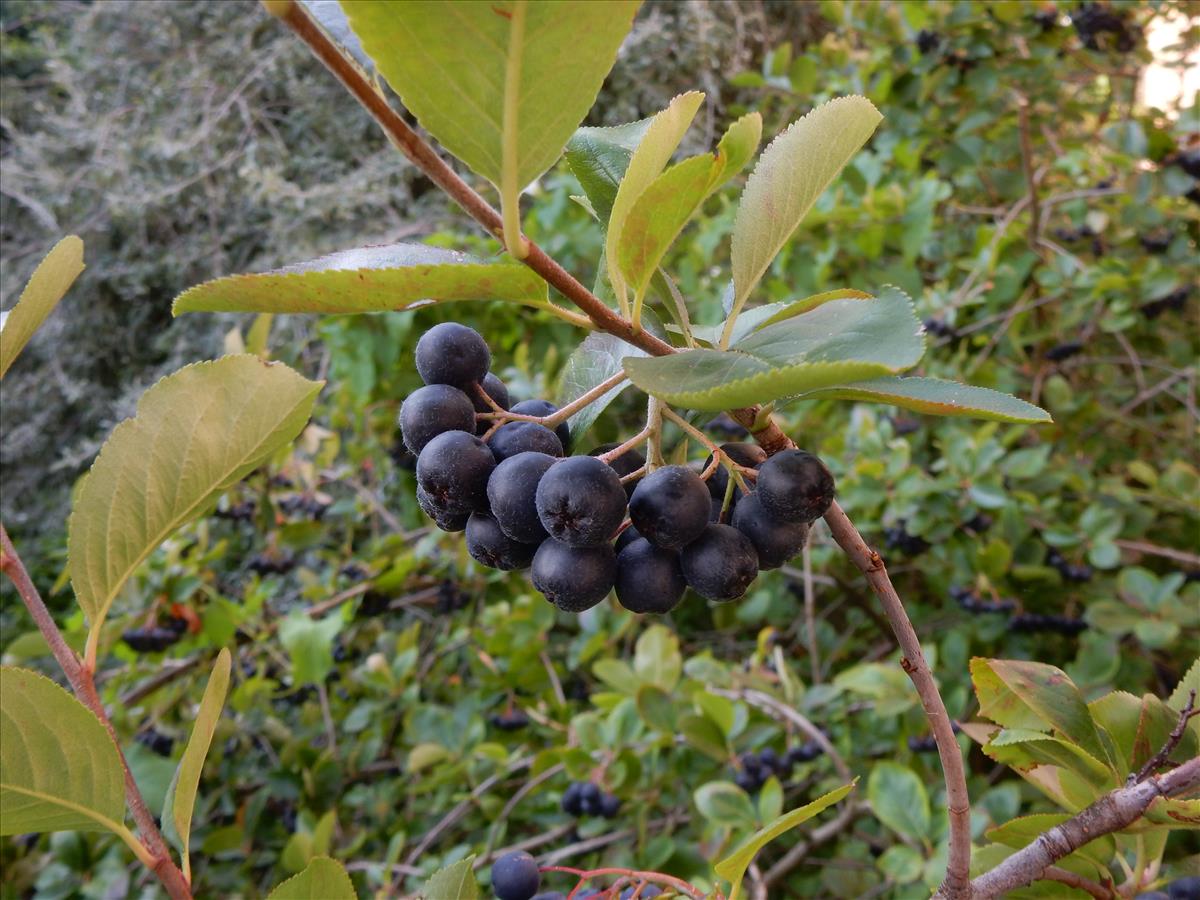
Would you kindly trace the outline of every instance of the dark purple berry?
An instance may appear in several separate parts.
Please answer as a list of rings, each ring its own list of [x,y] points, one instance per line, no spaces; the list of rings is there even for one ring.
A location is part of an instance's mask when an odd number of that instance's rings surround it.
[[[419,484],[416,489],[416,497],[418,504],[424,513],[432,519],[440,530],[448,532],[460,532],[465,529],[471,513],[452,511],[440,508]]]
[[[644,456],[639,451],[631,448],[619,456],[609,461],[608,465],[613,468],[621,478],[630,475],[644,467],[646,461]],[[589,452],[588,456],[600,456],[615,449],[620,445],[614,442],[598,446]],[[631,496],[636,486],[636,480],[623,484],[627,495]]]
[[[768,459],[765,451],[757,444],[742,442],[729,442],[721,445],[721,449],[737,464],[749,468],[755,468]],[[720,464],[707,481],[708,488],[712,498],[719,501],[724,499],[729,479],[728,469]],[[741,497],[741,489],[735,487],[733,503]],[[711,454],[704,463],[703,469],[707,469],[713,460]]]
[[[539,399],[532,399],[519,402],[511,407],[511,412],[518,414],[545,418],[559,411],[559,407],[545,400]],[[559,439],[565,454],[570,452],[571,440],[570,428],[568,422],[561,422],[554,430]]]
[[[513,540],[538,545],[548,534],[539,518],[536,503],[536,491],[541,478],[557,461],[545,453],[523,452],[505,459],[494,469],[488,481],[487,494],[492,514],[502,531]]]
[[[426,444],[436,436],[448,431],[458,431],[473,432],[475,428],[475,414],[473,405],[466,394],[456,388],[441,384],[431,384],[418,389],[409,395],[402,404],[399,418],[403,442],[412,453],[419,454]]]
[[[162,627],[146,627],[127,630],[122,635],[122,640],[133,650],[137,652],[159,652],[163,651],[180,640],[181,635],[173,630]]]
[[[538,545],[514,541],[505,534],[492,517],[481,513],[473,513],[466,525],[466,540],[468,553],[478,562],[487,567],[507,571],[529,568]]]
[[[498,462],[525,452],[537,452],[553,457],[560,457],[564,454],[561,443],[555,432],[535,423],[523,421],[513,421],[500,426],[487,442]]]
[[[756,491],[741,500],[733,512],[731,524],[750,539],[758,555],[759,568],[764,570],[778,568],[797,555],[802,549],[808,537],[809,525],[802,522],[782,523],[765,513]]]
[[[615,542],[615,552],[619,555],[628,545],[641,538],[640,534],[634,526],[628,525],[617,538]]]
[[[620,810],[621,802],[619,798],[614,795],[605,793],[600,798],[598,814],[602,817],[610,820],[616,817]]]
[[[561,802],[563,811],[572,816],[577,817],[583,815],[582,806],[582,791],[583,784],[579,782],[571,782],[563,794]]]
[[[448,322],[438,324],[424,333],[418,341],[415,351],[416,367],[423,381],[428,385],[439,384],[450,385],[467,391],[472,384],[482,382],[488,373],[491,361],[490,352],[484,339],[473,329],[457,323]]]
[[[731,601],[743,595],[758,573],[757,553],[749,539],[734,527],[711,523],[698,538],[681,551],[681,566],[687,583],[699,594],[707,599],[719,602]]]
[[[486,512],[488,508],[486,488],[489,478],[495,467],[495,458],[484,442],[474,435],[463,431],[451,431],[437,436],[426,445],[419,455],[416,470],[417,480],[435,506],[448,512]]]
[[[540,875],[536,861],[527,851],[514,851],[501,856],[494,862],[491,873],[491,879],[493,890],[498,900],[530,900],[538,891],[540,884]]]
[[[494,373],[488,372],[479,386],[492,400],[501,409],[508,410],[510,405],[510,397],[506,386]],[[476,413],[491,413],[495,410],[483,400],[478,397],[476,389],[472,388],[467,392]],[[476,424],[475,433],[480,436],[488,431],[493,424],[495,420],[483,419]]]
[[[548,537],[538,548],[532,562],[532,580],[534,587],[559,609],[569,612],[581,612],[598,604],[612,589],[616,576],[616,557],[610,544],[585,547],[572,547]]]
[[[136,734],[136,741],[157,755],[164,757],[170,757],[174,742],[172,738],[159,732],[153,728],[148,728]]]
[[[810,523],[825,514],[834,499],[835,483],[832,474],[819,458],[803,450],[785,450],[771,457],[759,467],[756,490],[763,508],[769,515],[780,521]]]
[[[640,481],[629,500],[630,519],[643,538],[658,546],[668,549],[679,549],[697,538],[708,527],[711,510],[711,499],[705,484],[695,472],[685,466],[671,465],[656,470]]]
[[[632,612],[642,614],[665,614],[676,607],[682,598],[687,586],[682,571],[678,552],[654,546],[643,537],[626,545],[617,558],[616,596],[622,606]]]
[[[607,544],[625,517],[626,495],[615,471],[595,457],[577,455],[558,462],[541,477],[536,492],[536,505],[541,522],[551,537],[568,545],[579,547]]]

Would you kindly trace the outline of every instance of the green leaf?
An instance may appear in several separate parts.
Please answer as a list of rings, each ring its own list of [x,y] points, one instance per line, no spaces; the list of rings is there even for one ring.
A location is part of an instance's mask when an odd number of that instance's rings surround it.
[[[1182,711],[1187,703],[1190,691],[1196,691],[1196,706],[1200,707],[1200,656],[1192,664],[1179,682],[1167,701],[1167,705],[1178,711]],[[1192,718],[1193,722],[1200,721],[1200,718]]]
[[[1094,786],[1109,789],[1116,787],[1115,774],[1110,768],[1077,745],[1066,740],[1036,731],[1021,729],[1004,729],[990,741],[985,749],[994,759],[1007,764],[1020,765],[1018,761],[1008,762],[1003,753],[1003,747],[1019,746],[1023,757],[1040,764],[1057,766],[1071,770]]]
[[[116,426],[76,494],[68,527],[68,566],[76,594],[95,636],[114,598],[137,567],[169,534],[204,510],[218,495],[262,464],[273,452],[296,437],[308,419],[322,383],[307,380],[280,363],[268,363],[251,356],[227,356],[215,361],[189,365],[158,382],[141,396],[135,416]]]
[[[622,360],[626,357],[644,356],[645,352],[612,335],[601,332],[595,332],[587,335],[566,361],[559,389],[560,407],[582,396],[622,370]],[[571,416],[569,423],[572,435],[582,436],[603,412],[631,384],[627,380],[607,391],[604,395]]]
[[[760,143],[762,132],[762,118],[759,112],[751,112],[741,117],[730,126],[720,140],[716,151],[717,167],[714,171],[710,192],[734,177],[750,162]]]
[[[499,188],[507,221],[517,222],[519,193],[552,166],[593,103],[640,4],[635,0],[559,0],[553,3],[512,0],[448,5],[438,0],[413,0],[399,5],[387,0],[361,0],[345,5],[351,26],[381,73],[422,125],[449,151]]]
[[[909,884],[920,878],[925,866],[925,861],[921,854],[915,849],[902,844],[895,844],[887,849],[878,859],[876,863],[881,872],[900,884]]]
[[[654,685],[667,691],[673,690],[679,679],[682,667],[682,657],[680,653],[678,639],[672,631],[663,625],[654,625],[644,631],[638,639],[636,645],[634,663],[634,670],[642,683]]]
[[[773,140],[763,152],[745,187],[734,224],[731,253],[734,285],[734,302],[723,342],[727,345],[732,323],[775,256],[791,236],[818,198],[875,130],[882,116],[869,100],[858,96],[837,98],[814,109]]]
[[[1023,816],[987,830],[986,835],[989,839],[1014,849],[1021,849],[1034,841],[1047,831],[1070,818],[1069,814],[1048,813]],[[1072,857],[1082,858],[1099,867],[1102,871],[1106,870],[1116,854],[1116,845],[1112,836],[1104,835],[1087,843],[1064,859]]]
[[[886,377],[807,392],[798,399],[836,399],[885,403],[931,415],[968,417],[1014,423],[1046,423],[1052,421],[1050,415],[1039,407],[1002,392],[929,377]]]
[[[277,886],[268,896],[268,900],[357,900],[357,894],[349,877],[341,864],[327,856],[317,856],[310,861],[303,871]]]
[[[280,641],[288,651],[292,664],[292,676],[295,684],[321,683],[333,669],[333,642],[343,623],[337,615],[331,615],[319,620],[314,620],[301,610],[294,610],[280,623],[279,630]]]
[[[96,716],[57,684],[30,670],[0,666],[0,835],[71,830],[124,832],[124,776],[116,746]]]
[[[0,379],[4,375],[38,328],[50,314],[85,267],[83,261],[83,244],[80,238],[70,235],[60,240],[41,261],[30,277],[15,306],[0,316]]]
[[[190,830],[198,788],[204,762],[211,744],[229,686],[231,665],[231,656],[228,648],[221,648],[204,693],[188,742],[167,792],[162,815],[165,836],[180,850],[184,875],[190,880]]]
[[[417,244],[399,243],[389,245],[351,249],[264,273],[227,276],[196,285],[179,295],[173,303],[173,315],[189,312],[358,313],[408,310],[438,302],[470,300],[504,300],[536,307],[547,305],[548,289],[546,283],[526,266],[509,263],[486,263],[459,252]]]
[[[870,774],[867,787],[868,799],[875,814],[885,825],[902,835],[918,840],[927,840],[930,836],[931,817],[928,796],[924,786],[917,774],[907,767],[891,762],[882,762],[875,765]]]
[[[626,288],[618,265],[621,237],[627,217],[640,196],[661,173],[679,144],[704,98],[703,93],[693,91],[675,97],[667,108],[653,118],[632,155],[614,199],[606,236],[605,253],[608,276],[616,297],[623,309],[626,302]]]
[[[624,366],[632,381],[643,390],[676,405],[702,410],[718,410],[767,402],[821,388],[901,371],[915,365],[923,353],[923,340],[909,298],[897,288],[887,286],[875,300],[843,299],[828,302],[809,312],[766,327],[746,337],[730,350],[696,349],[656,358],[625,358]]]
[[[647,118],[635,122],[609,127],[580,127],[568,142],[565,154],[566,162],[584,190],[594,212],[606,229],[619,186],[635,150],[643,138],[653,119]]]
[[[813,817],[844,798],[856,786],[857,778],[852,782],[827,793],[808,804],[785,814],[746,839],[731,853],[714,866],[715,873],[732,884],[729,900],[736,900],[740,891],[740,885],[746,870],[761,849],[776,838]]]
[[[472,855],[438,871],[428,880],[419,893],[424,900],[476,900],[479,896],[478,886],[473,869],[474,856]]]
[[[643,721],[648,727],[663,733],[675,733],[677,714],[671,695],[660,688],[650,685],[644,685],[637,690],[636,704]]]
[[[717,825],[741,828],[752,826],[756,820],[755,810],[749,797],[744,790],[730,782],[724,781],[713,781],[703,785],[694,791],[694,799],[697,807],[703,816],[711,822]]]

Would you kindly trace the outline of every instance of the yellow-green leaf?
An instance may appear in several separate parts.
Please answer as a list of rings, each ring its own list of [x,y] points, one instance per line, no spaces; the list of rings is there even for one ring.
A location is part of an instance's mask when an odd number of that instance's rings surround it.
[[[419,892],[419,896],[425,900],[477,900],[479,893],[473,867],[474,856],[469,856],[436,872]]]
[[[30,670],[0,666],[0,835],[68,830],[124,832],[124,777],[116,747],[96,716],[57,684]]]
[[[59,241],[39,264],[32,274],[15,306],[0,318],[0,378],[4,375],[36,330],[49,315],[85,267],[83,261],[83,244],[80,238],[70,235]]]
[[[231,661],[229,649],[223,648],[218,656],[204,693],[188,742],[166,795],[162,817],[165,835],[180,849],[185,877],[190,878],[190,863],[189,848],[191,824],[202,768],[213,738],[229,686]]]
[[[977,418],[1005,422],[1038,424],[1052,421],[1050,415],[1043,409],[1011,395],[989,389],[928,377],[882,377],[803,393],[801,399],[835,399],[883,403],[931,415]]]
[[[200,513],[219,494],[254,470],[274,451],[296,437],[308,419],[321,383],[307,380],[288,367],[249,356],[227,356],[215,361],[189,365],[160,381],[143,394],[134,417],[116,426],[76,494],[68,526],[68,565],[77,598],[89,621],[92,635],[96,635],[115,597],[134,570],[170,533]]]
[[[268,896],[268,900],[357,900],[357,894],[349,877],[341,864],[327,856],[317,856],[311,860],[303,871],[277,886]]]

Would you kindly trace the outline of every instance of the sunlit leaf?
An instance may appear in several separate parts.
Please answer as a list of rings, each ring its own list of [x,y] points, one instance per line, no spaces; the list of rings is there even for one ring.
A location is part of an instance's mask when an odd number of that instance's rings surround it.
[[[311,860],[301,872],[277,886],[268,896],[268,900],[357,900],[357,894],[349,877],[340,863],[326,856],[317,856]]]
[[[469,856],[438,871],[430,878],[419,892],[419,896],[425,900],[477,900],[479,892],[473,868],[474,856]]]
[[[929,798],[921,779],[910,769],[897,763],[884,761],[874,765],[868,780],[867,794],[872,809],[881,822],[900,834],[917,841],[928,839],[931,821]]]
[[[60,240],[39,264],[30,277],[15,306],[5,314],[0,322],[0,378],[4,375],[37,329],[50,314],[85,267],[83,261],[83,241],[72,234]]]
[[[834,399],[884,403],[931,415],[967,417],[1017,423],[1046,423],[1052,421],[1050,415],[1039,407],[1002,392],[934,378],[910,377],[886,377],[807,392],[798,399]]]
[[[592,211],[606,229],[621,180],[637,147],[653,120],[646,118],[636,122],[608,127],[580,127],[568,142],[565,154],[566,162],[584,190]]]

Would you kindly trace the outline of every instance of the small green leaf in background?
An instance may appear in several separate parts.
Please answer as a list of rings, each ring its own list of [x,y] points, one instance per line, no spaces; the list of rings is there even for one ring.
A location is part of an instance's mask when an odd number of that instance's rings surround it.
[[[0,379],[4,375],[37,329],[50,314],[85,267],[83,260],[83,244],[80,238],[70,235],[60,240],[39,264],[32,274],[15,306],[0,316]]]
[[[920,878],[924,868],[925,862],[924,857],[915,849],[903,844],[895,844],[883,852],[876,862],[878,869],[899,884],[909,884]]]
[[[476,900],[479,896],[478,886],[473,870],[474,855],[472,855],[438,871],[427,881],[418,894],[424,900]]]
[[[773,140],[763,152],[744,189],[734,224],[731,253],[734,287],[733,307],[722,342],[727,347],[734,321],[762,275],[821,194],[874,131],[883,117],[869,100],[858,96],[838,98],[814,109]]]
[[[744,874],[758,852],[771,841],[843,799],[858,784],[856,779],[850,783],[827,793],[806,805],[783,815],[745,840],[729,855],[714,866],[715,873],[732,884],[729,900],[736,900]]]
[[[682,657],[680,653],[678,637],[667,627],[660,625],[654,625],[644,631],[639,637],[636,645],[634,661],[634,670],[642,683],[653,685],[668,691],[672,691],[679,679],[682,668]]]
[[[697,807],[703,816],[713,824],[735,828],[752,828],[757,819],[754,807],[746,792],[731,782],[723,781],[713,781],[705,784],[695,790],[694,799]]]
[[[333,643],[343,624],[338,615],[330,615],[316,621],[302,611],[294,610],[280,623],[279,630],[280,641],[288,651],[291,660],[294,685],[322,683],[333,669]]]
[[[610,334],[596,332],[587,335],[567,359],[560,382],[559,394],[561,406],[581,396],[621,371],[623,357],[645,356],[643,351]],[[626,381],[609,390],[600,398],[574,414],[569,421],[572,435],[581,436],[630,383]]]
[[[398,243],[348,250],[260,274],[233,275],[207,281],[186,290],[174,300],[173,315],[192,312],[314,313],[321,314],[403,311],[438,302],[482,300],[502,300],[538,307],[547,304],[547,284],[528,267],[511,263],[487,263],[462,253],[418,244]]]
[[[306,868],[298,874],[278,885],[268,896],[268,900],[357,900],[357,894],[349,877],[340,863],[328,857],[318,856],[310,861]]]
[[[607,228],[613,205],[619,186],[635,150],[654,119],[646,118],[636,122],[608,127],[580,127],[568,142],[565,154],[566,162],[583,189],[602,225]]]
[[[928,796],[920,777],[908,767],[892,762],[882,762],[875,765],[870,774],[867,787],[868,799],[875,814],[885,825],[902,835],[920,841],[929,841],[931,816]]]
[[[806,392],[797,399],[835,399],[884,403],[931,415],[968,417],[1014,423],[1046,423],[1052,421],[1048,413],[1034,405],[1007,394],[989,389],[929,377],[885,377]]]
[[[246,476],[281,446],[295,438],[306,423],[322,383],[307,380],[288,367],[249,356],[227,356],[215,361],[189,365],[158,382],[141,396],[135,416],[116,426],[77,492],[68,525],[68,565],[79,604],[88,616],[92,642],[120,588],[146,557],[177,528],[197,516],[220,493]]]
[[[164,835],[180,850],[184,877],[190,881],[190,833],[196,798],[204,762],[211,744],[229,686],[231,663],[231,654],[227,648],[221,648],[204,693],[188,742],[166,796],[162,817]]]
[[[821,388],[901,371],[918,363],[925,347],[909,298],[897,288],[887,286],[876,299],[842,299],[828,302],[802,315],[773,324],[751,334],[729,350],[695,349],[655,358],[626,358],[623,363],[633,383],[669,403],[695,409],[713,411],[767,402]]]
[[[29,670],[6,666],[0,668],[0,835],[71,830],[127,832],[124,825],[124,776],[117,750],[105,728],[92,712],[51,680]]]

